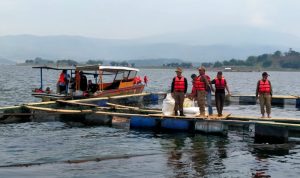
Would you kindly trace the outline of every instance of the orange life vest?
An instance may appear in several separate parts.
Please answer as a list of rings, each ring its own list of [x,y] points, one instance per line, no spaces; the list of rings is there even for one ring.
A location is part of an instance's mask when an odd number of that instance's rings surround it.
[[[148,77],[146,76],[144,76],[144,83],[146,83],[146,85],[148,81]]]
[[[59,82],[61,84],[65,84],[66,83],[65,78],[65,74],[63,73],[61,73],[59,79],[58,83]]]
[[[215,85],[216,89],[225,89],[225,79],[223,76],[221,80],[217,78],[215,78]]]
[[[140,77],[141,76],[136,76],[133,81],[134,84],[138,84],[142,82],[142,81]]]
[[[259,93],[270,93],[271,91],[271,87],[269,82],[267,79],[265,82],[262,80],[260,80],[259,87]]]
[[[175,77],[174,87],[174,91],[180,92],[184,92],[185,90],[185,85],[184,78],[182,75],[180,79],[177,77]]]
[[[194,80],[194,84],[193,82],[196,92],[197,90],[204,91],[206,90],[206,85],[204,81],[201,81],[201,76],[199,76]]]

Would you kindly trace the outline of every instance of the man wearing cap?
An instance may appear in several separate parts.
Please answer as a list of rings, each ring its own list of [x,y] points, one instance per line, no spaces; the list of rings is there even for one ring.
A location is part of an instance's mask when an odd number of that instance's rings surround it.
[[[228,87],[226,79],[223,77],[222,72],[223,71],[220,71],[217,73],[217,77],[213,80],[210,82],[213,84],[215,84],[215,89],[216,87],[215,94],[215,101],[218,114],[219,117],[222,116],[223,106],[224,108],[225,96],[225,89],[227,90],[229,97],[231,94]]]
[[[185,94],[187,91],[188,84],[186,78],[182,76],[182,70],[179,66],[175,71],[177,76],[173,78],[173,80],[171,86],[171,92],[173,97],[175,101],[174,113],[176,117],[178,114],[178,109],[180,112],[180,116],[184,116],[183,111],[183,105]]]
[[[270,114],[271,112],[271,107],[272,89],[271,82],[267,79],[269,75],[268,74],[267,72],[263,72],[262,75],[262,79],[257,82],[256,95],[256,99],[258,99],[259,97],[261,111],[262,117],[263,119],[265,116],[265,110],[268,118],[271,118]],[[265,109],[266,106],[266,111]]]
[[[199,76],[195,78],[194,77],[193,84],[193,88],[196,94],[196,96],[200,112],[200,117],[204,117],[205,115],[205,105],[206,91],[208,87],[210,87],[209,83],[206,76],[205,75],[205,69],[204,67],[200,67],[199,69],[198,67],[199,75]]]

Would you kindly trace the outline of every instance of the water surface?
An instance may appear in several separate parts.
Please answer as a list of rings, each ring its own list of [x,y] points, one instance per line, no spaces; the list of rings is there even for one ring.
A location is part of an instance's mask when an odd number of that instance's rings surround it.
[[[299,144],[296,140],[280,146],[255,144],[247,129],[240,128],[229,131],[227,136],[218,136],[198,134],[172,133],[162,133],[148,132],[119,127],[76,127],[60,122],[31,122],[27,123],[0,125],[0,177],[129,177],[247,177],[260,176],[283,177],[297,177],[300,173],[300,155]],[[31,102],[39,100],[30,96],[31,89],[39,87],[39,70],[33,70],[29,67],[11,66],[2,67],[0,73],[0,106],[13,105]],[[229,72],[224,74],[229,84],[232,94],[254,94],[257,80],[261,78],[261,73],[255,72]],[[270,72],[270,79],[273,85],[274,94],[287,95],[300,95],[300,79],[297,72]],[[167,91],[170,87],[170,82],[175,73],[173,69],[141,69],[140,75],[147,75],[150,81],[146,91]],[[247,115],[259,115],[259,105],[231,105],[224,108],[225,112]],[[273,117],[295,117],[300,118],[300,113],[294,106],[272,107]],[[44,73],[45,85],[53,88],[60,71],[49,71]],[[187,70],[183,74],[188,77],[197,71]],[[80,161],[80,163],[68,163],[68,161]],[[216,72],[208,72],[209,75],[214,76]]]

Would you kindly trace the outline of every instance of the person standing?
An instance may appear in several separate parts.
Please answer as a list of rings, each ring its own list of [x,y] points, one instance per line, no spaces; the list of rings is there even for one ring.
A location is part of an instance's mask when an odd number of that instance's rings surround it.
[[[59,91],[59,93],[66,93],[66,88],[68,80],[67,77],[67,70],[64,69],[60,74],[58,81]]]
[[[171,92],[173,97],[175,101],[174,113],[176,117],[178,114],[178,109],[180,113],[180,116],[184,116],[183,111],[183,105],[185,94],[187,91],[188,84],[186,78],[182,76],[182,69],[179,67],[178,67],[175,72],[176,72],[176,77],[173,78],[171,86]]]
[[[147,87],[148,79],[148,78],[145,74],[144,79],[144,83]]]
[[[69,87],[69,92],[71,97],[72,95],[72,99],[75,91],[76,84],[75,83],[75,79],[73,76],[70,80]]]
[[[231,94],[228,87],[226,79],[223,76],[221,71],[220,71],[217,73],[217,77],[213,80],[210,82],[213,84],[215,84],[215,101],[218,114],[219,117],[222,116],[223,106],[224,108],[225,96],[225,89],[227,90],[229,97]]]
[[[76,86],[75,84],[75,90],[80,90],[80,85],[81,77],[80,73],[76,68],[75,73],[75,82]]]
[[[211,98],[212,96],[212,92],[214,92],[214,90],[212,86],[211,81],[209,76],[205,74],[205,69],[206,71],[205,67],[201,66],[203,67],[201,67],[204,72],[205,77],[206,77],[209,84],[209,87],[206,87],[206,101],[208,109],[209,116],[210,115],[214,114],[213,113],[212,104]]]
[[[79,72],[80,76],[80,90],[84,92],[87,91],[87,79],[83,72],[84,71],[81,71]]]
[[[260,117],[264,118],[265,116],[265,110],[268,118],[271,118],[270,113],[271,115],[271,107],[272,89],[271,83],[268,79],[268,75],[269,76],[267,72],[263,72],[262,75],[262,79],[257,82],[256,95],[256,99],[260,98],[259,99],[261,111],[262,116]],[[266,107],[266,111],[265,109]]]
[[[205,115],[205,103],[206,93],[207,87],[210,87],[206,76],[205,75],[205,69],[204,67],[200,67],[199,69],[198,67],[199,75],[199,76],[195,78],[194,77],[193,83],[194,93],[196,93],[196,96],[200,112],[200,117],[204,117]],[[193,91],[192,92],[193,94]]]
[[[190,99],[192,99],[196,98],[196,91],[194,83],[196,81],[197,77],[197,75],[196,74],[192,74],[191,76],[192,80],[192,86],[193,84],[191,94],[189,96]]]
[[[142,80],[141,80],[140,76],[135,76],[137,77],[134,77],[133,83],[136,84],[141,84]]]

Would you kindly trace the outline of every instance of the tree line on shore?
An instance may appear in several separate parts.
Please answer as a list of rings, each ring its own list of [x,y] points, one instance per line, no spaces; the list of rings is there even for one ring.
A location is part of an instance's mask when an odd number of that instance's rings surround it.
[[[232,67],[249,67],[272,68],[281,68],[300,69],[300,53],[290,48],[287,52],[276,51],[272,54],[264,54],[256,56],[250,56],[245,60],[237,59],[233,59],[221,61],[211,62],[206,62],[202,63],[202,65],[209,68]],[[119,66],[134,67],[137,65],[133,62],[123,61],[110,61],[110,62],[102,60],[93,60],[91,59],[83,63],[80,63],[74,60],[70,59],[65,59],[56,61],[44,59],[40,57],[36,57],[35,59],[31,60],[26,60],[24,64],[31,65],[50,65],[63,66],[88,65],[101,64],[108,63],[112,66]],[[187,68],[193,68],[193,62],[171,62],[169,63],[161,64],[161,67],[168,68],[180,67]]]
[[[63,60],[58,60],[56,61],[44,59],[40,57],[36,57],[35,59],[31,60],[27,60],[26,59],[25,64],[32,65],[48,65],[65,66],[73,66],[86,64],[87,65],[103,64],[105,62],[102,60],[89,60],[86,62],[80,63],[74,60],[69,59]],[[126,61],[119,62],[113,61],[112,62],[111,60],[110,65],[115,66],[125,66],[129,67],[129,66],[133,67],[136,65],[133,63],[129,63]]]
[[[276,51],[272,54],[264,54],[256,56],[249,56],[246,60],[234,59],[222,61],[217,61],[213,63],[212,62],[208,62],[202,63],[203,66],[208,67],[212,67],[216,68],[223,67],[231,66],[229,67],[236,66],[256,67],[267,68],[284,68],[299,69],[300,67],[300,53],[290,48],[288,52],[281,53],[283,52],[279,51]]]

